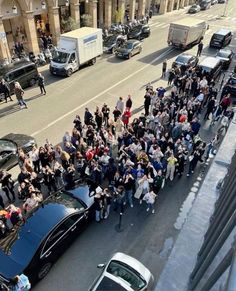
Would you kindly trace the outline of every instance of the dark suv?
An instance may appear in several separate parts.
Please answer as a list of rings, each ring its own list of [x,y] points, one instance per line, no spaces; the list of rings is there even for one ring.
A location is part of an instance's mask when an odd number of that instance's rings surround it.
[[[236,101],[236,73],[235,73],[233,74],[232,74],[223,88],[222,93],[222,98],[225,95],[230,93],[232,100],[235,105]]]

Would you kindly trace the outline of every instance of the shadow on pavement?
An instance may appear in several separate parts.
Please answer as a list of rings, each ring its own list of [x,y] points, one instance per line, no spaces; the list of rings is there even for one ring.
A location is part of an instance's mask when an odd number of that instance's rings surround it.
[[[12,102],[11,105],[8,106],[0,109],[0,118],[1,118],[8,115],[15,113],[21,110],[19,106],[19,105],[14,102]]]
[[[149,64],[154,60],[167,51],[168,47],[165,47],[165,48],[158,50],[157,51],[145,56],[138,59],[138,61]],[[155,66],[162,63],[165,59],[173,58],[173,57],[178,55],[182,51],[175,49],[176,50],[172,50],[167,54],[151,64],[154,66]]]

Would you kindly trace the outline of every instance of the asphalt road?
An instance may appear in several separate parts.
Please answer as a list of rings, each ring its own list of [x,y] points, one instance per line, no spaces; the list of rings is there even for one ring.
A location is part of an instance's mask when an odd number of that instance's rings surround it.
[[[185,17],[186,10],[180,10],[166,15],[153,17],[150,23],[152,30],[151,36],[144,41],[142,53],[127,61],[117,59],[113,56],[107,55],[100,58],[95,66],[87,67],[67,78],[54,77],[50,75],[47,68],[41,68],[46,80],[48,95],[39,97],[39,88],[31,88],[26,91],[26,100],[28,100],[29,109],[19,111],[15,104],[1,104],[0,111],[0,135],[4,135],[10,132],[24,133],[32,135],[36,138],[39,144],[43,143],[47,137],[54,144],[60,142],[65,131],[72,129],[72,120],[77,113],[83,115],[84,107],[88,106],[92,110],[106,102],[112,109],[120,95],[126,97],[129,93],[133,98],[135,112],[140,113],[139,107],[143,104],[143,99],[145,84],[151,82],[156,87],[161,85],[166,86],[166,80],[161,80],[161,65],[164,59],[168,60],[169,68],[174,58],[181,52],[167,47],[168,22]],[[108,220],[98,224],[94,222],[83,232],[73,244],[56,263],[47,277],[36,286],[34,290],[72,290],[86,291],[100,271],[96,269],[96,264],[104,262],[116,251],[122,251],[133,256],[143,262],[153,272],[156,282],[179,232],[174,226],[184,202],[197,176],[188,179],[184,177],[179,181],[174,181],[167,184],[157,200],[155,215],[147,214],[145,205],[137,205],[132,209],[126,209],[123,219],[124,231],[120,233],[116,232],[114,227],[119,222],[117,213],[112,213]],[[196,17],[208,20],[210,27],[204,40],[205,47],[202,56],[214,55],[216,51],[207,47],[212,33],[222,27],[234,28],[236,21],[232,12],[236,7],[236,3],[231,0],[227,8],[228,16],[220,18],[224,10],[224,5],[217,4],[209,10],[201,12]],[[207,122],[202,129],[203,138],[208,138],[213,134]],[[196,47],[189,51],[196,54]]]

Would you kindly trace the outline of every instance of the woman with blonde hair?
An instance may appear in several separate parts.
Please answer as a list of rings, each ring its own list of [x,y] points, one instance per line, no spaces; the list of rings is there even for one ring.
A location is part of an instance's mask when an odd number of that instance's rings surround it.
[[[15,82],[14,85],[14,90],[16,97],[21,109],[24,108],[28,108],[24,99],[23,100],[24,91],[19,83],[20,82]]]

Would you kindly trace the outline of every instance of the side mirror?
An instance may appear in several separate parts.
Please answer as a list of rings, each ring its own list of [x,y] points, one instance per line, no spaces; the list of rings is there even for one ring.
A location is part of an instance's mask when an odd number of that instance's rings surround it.
[[[105,264],[99,264],[98,263],[97,268],[102,269],[105,267]]]

